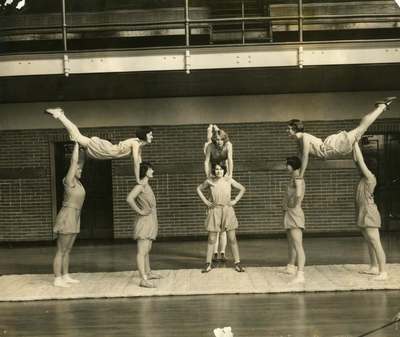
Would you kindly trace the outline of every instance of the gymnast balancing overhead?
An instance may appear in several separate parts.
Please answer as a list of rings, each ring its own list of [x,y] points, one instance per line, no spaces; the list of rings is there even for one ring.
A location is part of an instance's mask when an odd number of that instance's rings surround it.
[[[232,178],[233,174],[233,148],[232,144],[229,140],[228,134],[223,130],[219,129],[217,125],[210,124],[207,131],[207,141],[204,146],[205,159],[204,164],[204,168],[206,176],[210,177],[212,173],[211,170],[211,166],[220,163],[227,167],[227,175]]]
[[[140,165],[140,178],[142,182],[141,184],[137,184],[127,196],[127,201],[130,206],[138,215],[135,221],[133,237],[137,242],[137,265],[141,279],[139,286],[149,288],[153,288],[156,286],[148,280],[160,279],[161,275],[151,271],[149,254],[151,250],[153,241],[156,239],[158,232],[158,224],[155,195],[148,181],[153,178],[154,171],[152,165],[148,162],[142,162]]]
[[[288,171],[291,175],[291,178],[288,184],[285,195],[283,205],[284,214],[283,219],[283,224],[286,231],[288,243],[288,250],[289,260],[285,272],[291,275],[296,275],[294,279],[291,280],[291,283],[301,283],[305,282],[304,271],[305,259],[305,255],[303,247],[303,231],[305,228],[305,217],[301,205],[305,192],[305,184],[304,179],[300,177],[299,171],[301,166],[301,160],[297,157],[288,157],[286,161],[286,166]]]
[[[77,126],[65,116],[63,109],[58,107],[56,108],[50,108],[45,110],[45,113],[49,114],[60,121],[64,125],[68,132],[71,140],[78,142],[81,146],[85,148],[89,157],[102,160],[121,158],[125,157],[132,156],[134,169],[135,180],[140,184],[139,171],[140,164],[142,161],[141,154],[143,145],[144,146],[151,143],[153,138],[152,129],[149,127],[139,127],[136,131],[137,138],[130,138],[120,142],[119,144],[113,144],[107,140],[101,139],[97,137],[92,137],[90,138],[81,134]]]
[[[370,259],[370,266],[368,270],[360,272],[367,274],[377,275],[373,280],[382,281],[387,280],[388,276],[386,270],[386,257],[380,239],[379,229],[381,226],[381,218],[377,206],[374,201],[373,193],[377,183],[375,176],[369,169],[365,162],[359,146],[357,142],[354,147],[354,158],[361,175],[361,177],[357,187],[356,194],[357,224],[361,232],[367,243]]]
[[[210,124],[207,130],[207,141],[204,145],[205,160],[204,164],[206,176],[210,177],[210,167],[215,163],[224,162],[224,166],[231,168],[231,177],[233,173],[233,151],[231,142],[228,139],[228,135],[224,131],[219,129],[217,125],[213,124]],[[225,263],[227,261],[225,252],[227,244],[227,236],[226,231],[217,233],[212,261]],[[207,151],[209,155],[207,159]]]
[[[354,146],[354,144],[358,142],[370,126],[389,106],[397,97],[389,97],[375,103],[375,109],[362,118],[359,125],[354,129],[350,131],[344,131],[328,136],[324,141],[308,133],[304,132],[304,127],[301,120],[295,119],[289,121],[287,129],[289,136],[298,140],[300,147],[302,165],[300,171],[300,176],[303,177],[308,164],[310,154],[319,158],[328,159],[335,157],[352,153]]]
[[[79,283],[79,281],[69,276],[69,267],[70,253],[78,233],[80,232],[80,221],[81,209],[83,205],[85,197],[85,190],[80,181],[83,166],[85,157],[85,152],[81,151],[81,156],[79,149],[79,144],[75,143],[70,162],[68,172],[63,180],[64,188],[64,193],[62,207],[57,215],[53,232],[57,234],[57,251],[53,261],[53,268],[55,277],[53,286],[66,288],[70,287],[69,283]]]
[[[214,177],[207,179],[197,187],[197,192],[204,204],[208,207],[208,211],[205,222],[205,226],[208,233],[208,242],[205,268],[201,271],[204,273],[211,271],[212,267],[212,256],[217,235],[221,232],[226,231],[229,239],[232,252],[234,259],[235,265],[234,269],[239,272],[245,271],[240,262],[239,250],[235,232],[238,227],[238,221],[235,214],[233,206],[240,200],[245,192],[245,187],[230,177],[226,175],[226,168],[221,164],[215,164],[212,168]],[[238,194],[232,201],[231,196],[231,188],[233,187],[239,190]],[[207,199],[202,192],[209,189],[211,200]]]

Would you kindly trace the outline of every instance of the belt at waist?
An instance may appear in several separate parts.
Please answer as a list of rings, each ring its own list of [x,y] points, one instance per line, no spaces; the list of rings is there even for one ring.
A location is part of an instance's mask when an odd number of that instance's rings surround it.
[[[81,207],[77,207],[76,205],[72,205],[67,203],[63,203],[62,206],[62,207],[75,209],[77,210],[81,210]]]

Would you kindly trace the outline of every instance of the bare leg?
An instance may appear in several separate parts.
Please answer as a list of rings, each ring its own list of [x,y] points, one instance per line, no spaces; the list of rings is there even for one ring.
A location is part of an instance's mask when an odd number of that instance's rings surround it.
[[[57,243],[57,249],[55,257],[53,261],[53,268],[54,274],[57,278],[62,276],[62,270],[63,256],[64,252],[66,249],[66,242],[67,240],[64,234],[58,234]]]
[[[362,228],[361,231],[367,245],[369,257],[369,267],[366,271],[361,271],[361,273],[366,274],[370,274],[375,275],[379,272],[377,260],[376,256],[375,251],[371,242],[370,243],[370,238],[368,234],[367,233],[365,228]]]
[[[217,238],[218,234],[218,232],[209,232],[208,237],[207,249],[206,256],[206,263],[204,269],[200,272],[205,273],[211,271],[212,267],[212,258],[213,252]]]
[[[70,240],[70,235],[64,234],[60,234],[59,232],[57,242],[57,250],[53,263],[53,268],[55,276],[54,285],[54,286],[68,288],[66,287],[70,287],[62,278],[62,272],[64,256],[66,251],[67,251],[69,242]]]
[[[60,108],[55,108],[53,109],[46,109],[46,113],[50,114],[51,115],[62,123],[67,130],[71,139],[72,140],[78,142],[81,146],[86,147],[90,140],[90,138],[85,136],[81,134],[77,126],[67,118],[64,114],[63,110]]]
[[[152,288],[156,287],[152,284],[152,283],[148,281],[148,279],[146,271],[146,265],[149,261],[146,261],[148,257],[150,245],[149,244],[149,240],[143,239],[138,239],[137,242],[137,265],[141,279],[140,284],[141,287]]]
[[[62,270],[62,274],[64,275],[69,273],[69,267],[70,253],[76,237],[76,234],[68,234],[68,239],[66,249],[63,256]]]
[[[235,230],[231,230],[227,232],[227,234],[230,244],[231,249],[234,259],[235,265],[234,267],[235,271],[240,272],[245,272],[245,270],[242,266],[240,262],[240,260],[239,249],[236,237]]]
[[[221,233],[217,233],[216,240],[214,247],[214,251],[213,252],[215,257],[215,254],[218,254],[218,251],[220,239]]]
[[[368,249],[370,260],[370,269],[374,269],[373,270],[378,268],[378,263],[374,247],[369,238],[367,242],[368,248]]]
[[[150,264],[150,260],[149,255],[150,257],[150,252],[152,248],[153,241],[151,240],[149,240],[149,244],[148,253],[146,259],[146,267],[147,275],[149,280],[152,279],[161,279],[162,277],[162,275],[154,272],[151,270]]]
[[[293,244],[297,259],[298,272],[299,271],[304,271],[305,259],[305,255],[302,242],[302,238],[303,234],[301,229],[299,228],[295,228],[290,230],[291,239]]]
[[[145,256],[145,272],[147,276],[150,272],[151,271],[150,264],[149,254],[151,249],[152,243],[152,241],[150,240],[148,240],[147,254]]]
[[[72,283],[76,284],[81,282],[80,281],[72,278],[69,274],[69,269],[70,253],[71,251],[77,236],[77,234],[71,234],[71,236],[69,240],[67,250],[64,256],[63,261],[63,268],[62,272],[63,276],[63,280],[68,283]]]
[[[218,233],[219,232],[209,232],[208,239],[207,251],[206,258],[206,263],[210,263],[211,265],[212,260],[212,256],[214,249],[215,244],[217,239]]]
[[[294,228],[290,230],[290,234],[292,243],[296,252],[297,261],[298,269],[296,275],[296,277],[289,283],[295,284],[299,283],[303,283],[305,282],[304,271],[305,259],[305,255],[302,242],[302,230],[299,228]]]
[[[231,249],[234,259],[235,264],[240,262],[239,248],[238,245],[235,233],[235,230],[230,230],[227,235],[228,235],[229,240]]]
[[[142,239],[138,239],[137,242],[137,265],[139,273],[142,279],[147,279],[146,266],[146,259],[148,247],[148,240]]]
[[[376,107],[375,109],[366,115],[362,118],[358,127],[352,130],[348,133],[351,138],[358,142],[367,130],[375,121],[388,107],[396,98],[397,97],[388,97],[381,101],[377,102]]]
[[[221,231],[219,238],[220,236],[219,245],[219,250],[221,254],[225,254],[225,252],[227,244],[227,236],[226,231],[222,232]]]
[[[290,229],[287,229],[287,233],[288,247],[288,258],[289,256],[288,266],[293,266],[294,268],[296,261],[296,251],[294,245],[293,240]]]
[[[379,230],[376,228],[366,228],[365,231],[373,248],[379,267],[379,271],[380,275],[386,272],[386,257],[383,249],[381,243],[380,239]]]
[[[154,272],[151,270],[150,263],[150,252],[152,248],[153,241],[151,240],[149,240],[148,251],[146,259],[146,270],[148,278],[149,279],[161,279],[162,277],[162,275]]]

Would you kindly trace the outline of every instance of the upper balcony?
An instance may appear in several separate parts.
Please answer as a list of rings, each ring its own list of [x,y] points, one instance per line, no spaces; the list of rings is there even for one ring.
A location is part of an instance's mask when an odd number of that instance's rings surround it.
[[[205,0],[57,0],[25,0],[25,6],[19,10],[14,7],[19,0],[14,0],[14,4],[0,7],[0,103],[53,100],[110,99],[125,98],[275,93],[368,90],[398,90],[400,71],[400,9],[393,0],[369,0],[359,1],[337,0]]]
[[[281,44],[336,41],[362,41],[400,39],[400,9],[393,0],[354,1],[342,0],[325,1],[321,0],[189,0],[140,0],[136,1],[120,0],[72,0],[50,1],[44,0],[26,1],[25,6],[18,10],[15,5],[16,1],[12,5],[0,6],[0,54],[16,53],[86,51],[90,50],[187,47],[197,47],[227,45]]]

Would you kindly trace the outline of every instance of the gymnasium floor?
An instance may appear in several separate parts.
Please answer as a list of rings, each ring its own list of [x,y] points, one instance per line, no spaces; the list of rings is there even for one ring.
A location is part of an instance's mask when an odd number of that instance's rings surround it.
[[[356,336],[389,322],[400,310],[400,293],[396,291],[359,291],[353,292],[247,295],[214,295],[84,300],[67,300],[9,303],[0,301],[0,336],[195,336],[213,336],[212,330],[217,327],[231,326],[235,336],[282,336],[286,337],[309,336]],[[136,269],[135,256],[135,243],[113,244],[79,244],[74,248],[71,258],[71,272],[119,271]],[[307,264],[358,264],[367,263],[367,249],[360,236],[350,237],[339,237],[305,238],[304,244],[307,256]],[[54,252],[53,246],[0,246],[0,274],[51,273],[51,263]],[[202,241],[191,241],[173,242],[155,242],[151,257],[153,269],[202,268],[206,243]],[[242,261],[245,266],[277,266],[286,264],[286,240],[276,239],[243,239],[239,241]],[[400,236],[389,232],[382,239],[389,263],[400,263]],[[392,325],[369,336],[400,336],[400,331]]]

